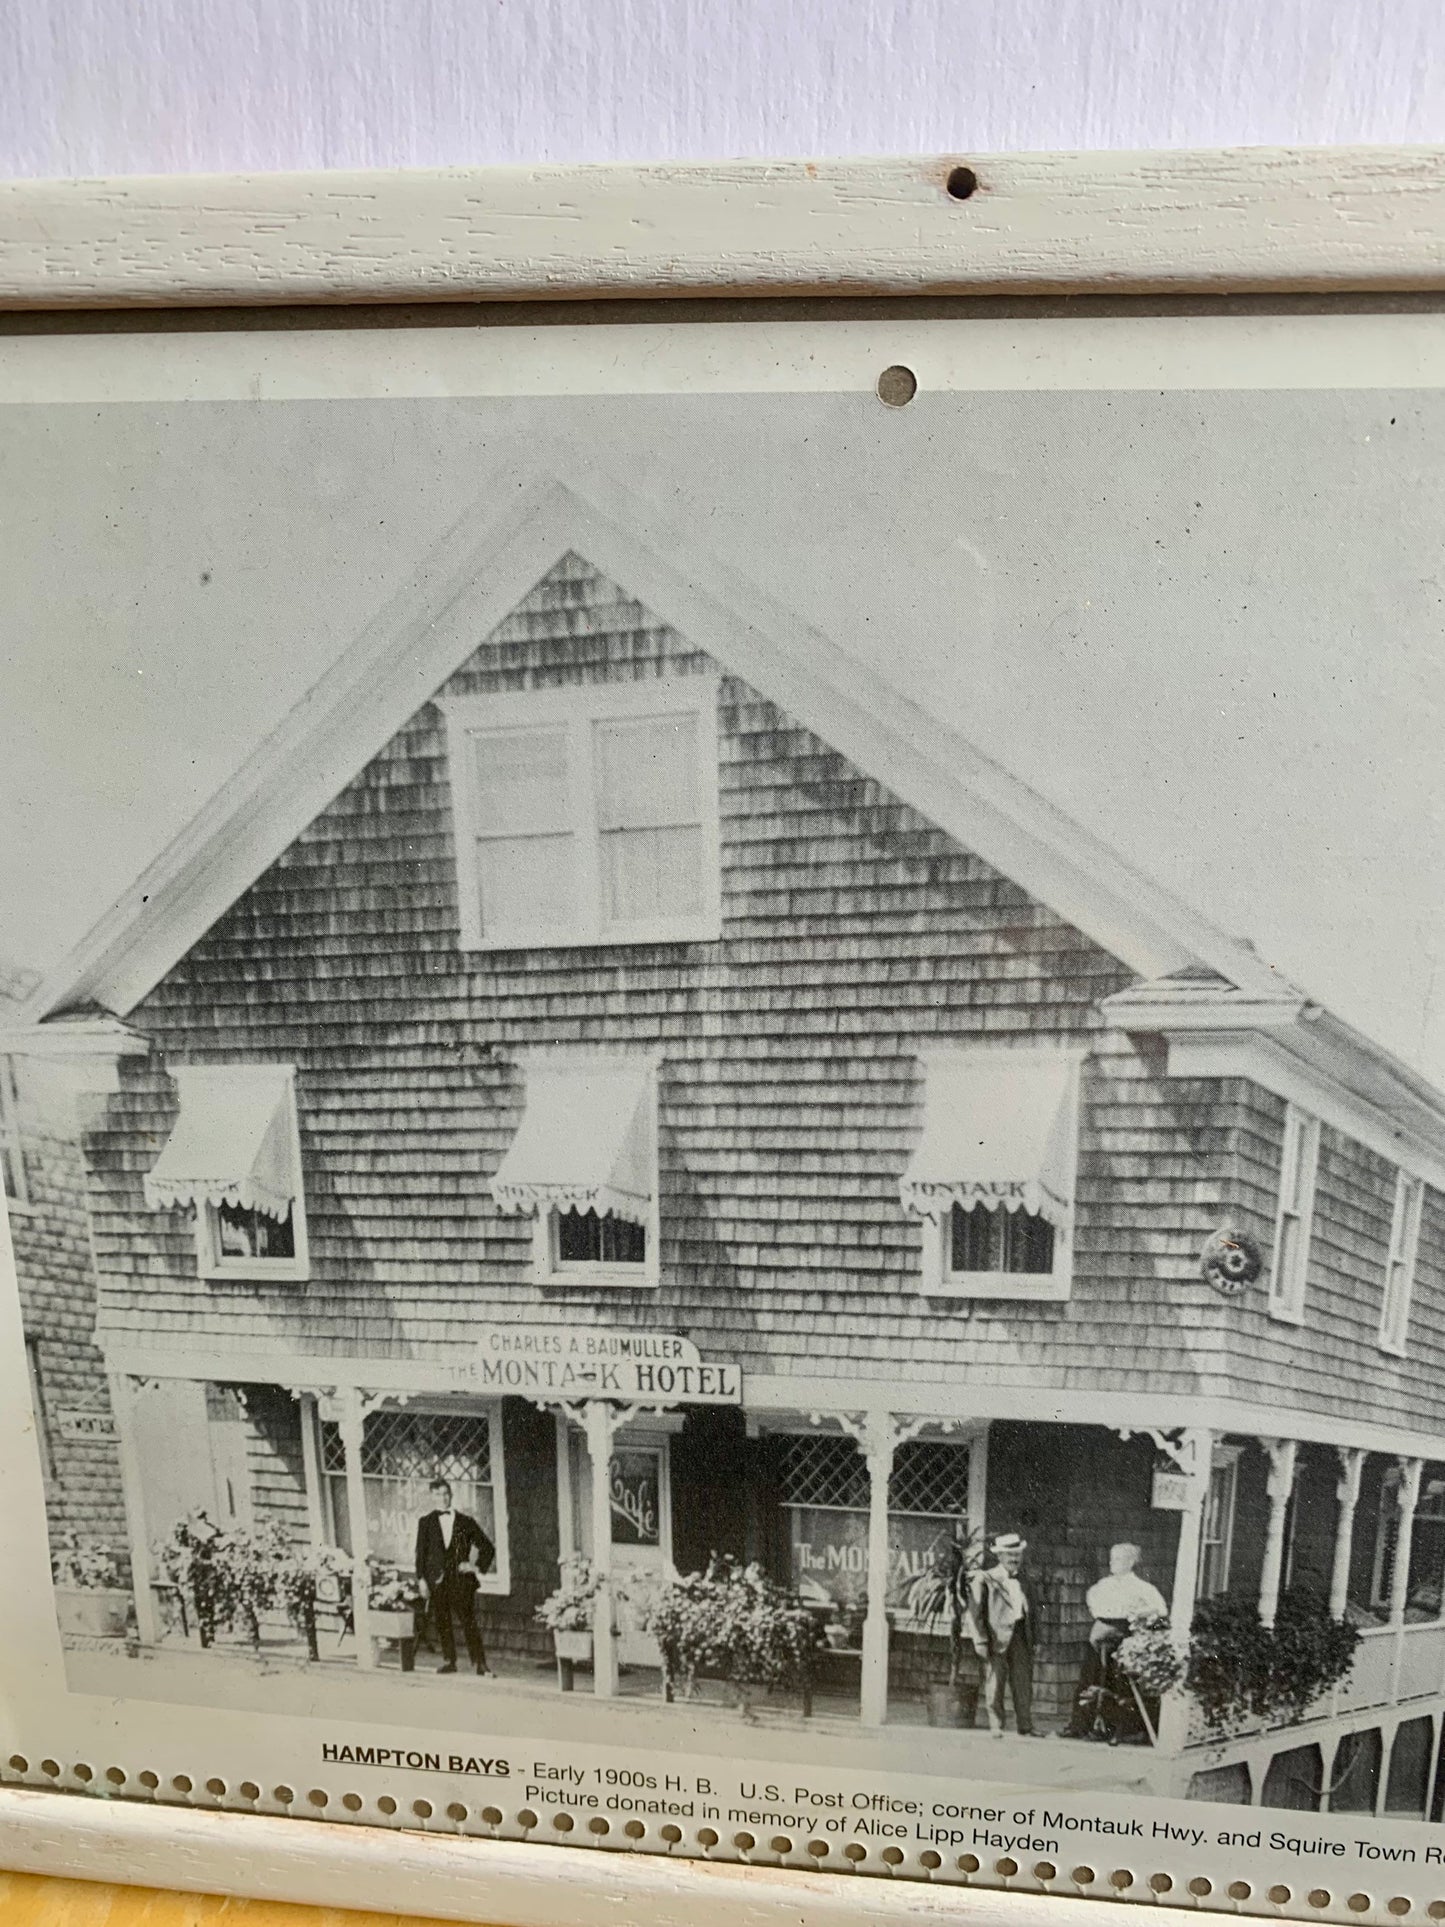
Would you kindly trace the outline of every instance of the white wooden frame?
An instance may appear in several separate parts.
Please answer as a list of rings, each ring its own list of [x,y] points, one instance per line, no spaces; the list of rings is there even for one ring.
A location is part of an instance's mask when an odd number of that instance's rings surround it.
[[[1359,148],[1338,150],[1271,148],[1143,154],[948,156],[839,161],[514,168],[23,182],[0,185],[0,306],[21,309],[590,297],[633,294],[881,294],[1426,290],[1445,286],[1445,169],[1440,148]],[[975,173],[978,188],[965,200],[949,194],[948,180],[961,165]]]
[[[0,183],[0,308],[36,319],[56,310],[581,299],[608,296],[1362,294],[1445,291],[1445,149],[1362,149],[947,157],[861,161]],[[0,1865],[31,1871],[393,1911],[529,1924],[644,1919],[661,1927],[747,1920],[852,1923],[957,1919],[961,1904],[985,1927],[1017,1927],[1037,1914],[1038,1883],[1023,1879],[1027,1892],[865,1878],[612,1851],[607,1863],[514,1840],[464,1841],[438,1819],[425,1830],[301,1825],[280,1818],[139,1802],[84,1800],[0,1787]],[[1044,1921],[1083,1920],[1082,1904],[1062,1880]],[[1092,1901],[1088,1921],[1109,1927],[1124,1919],[1119,1903]],[[950,190],[950,178],[966,165],[977,181],[966,196]]]

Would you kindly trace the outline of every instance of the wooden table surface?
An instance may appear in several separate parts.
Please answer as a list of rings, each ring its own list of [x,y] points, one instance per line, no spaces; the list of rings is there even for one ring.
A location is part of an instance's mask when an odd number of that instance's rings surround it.
[[[378,1914],[171,1891],[0,1871],[0,1927],[444,1927],[421,1915]]]

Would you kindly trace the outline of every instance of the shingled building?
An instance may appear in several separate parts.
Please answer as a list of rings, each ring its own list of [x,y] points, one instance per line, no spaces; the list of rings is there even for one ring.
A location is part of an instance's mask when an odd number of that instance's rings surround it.
[[[716,1550],[759,1561],[829,1622],[831,1690],[866,1727],[918,1719],[947,1644],[911,1611],[909,1585],[951,1537],[1022,1533],[1040,1593],[1039,1702],[1045,1728],[1067,1719],[1090,1623],[1082,1598],[1117,1540],[1135,1542],[1182,1638],[1201,1597],[1237,1593],[1272,1619],[1283,1590],[1310,1582],[1365,1630],[1351,1675],[1297,1727],[1210,1742],[1170,1703],[1159,1738],[1160,1783],[1209,1797],[1295,1804],[1301,1775],[1345,1806],[1428,1810],[1445,1704],[1445,1269],[1445,1098],[1006,775],[943,720],[709,563],[689,534],[548,484],[496,522],[471,522],[28,1005],[26,1048],[91,1049],[111,1088],[87,1141],[103,1347],[123,1450],[139,1641],[173,1641],[151,1548],[190,1510],[405,1565],[428,1480],[440,1470],[496,1546],[482,1611],[493,1664],[539,1681],[551,1646],[532,1615],[572,1551],[614,1576],[696,1570]],[[657,1661],[644,1623],[623,1601],[590,1683],[615,1694]],[[1200,1252],[1224,1231],[1238,1266],[1204,1277]],[[360,1608],[357,1666],[392,1664]]]

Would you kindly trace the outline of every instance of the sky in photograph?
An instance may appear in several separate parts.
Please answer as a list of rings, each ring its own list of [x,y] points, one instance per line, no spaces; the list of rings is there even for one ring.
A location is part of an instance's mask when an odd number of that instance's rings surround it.
[[[859,394],[8,406],[0,450],[0,954],[37,967],[55,962],[327,669],[466,507],[504,496],[516,441],[543,432],[661,506],[707,550],[876,668],[1145,871],[1267,957],[1347,1018],[1445,1083],[1445,785],[1442,781],[1445,395],[1434,392],[1092,392],[930,394],[897,412]]]

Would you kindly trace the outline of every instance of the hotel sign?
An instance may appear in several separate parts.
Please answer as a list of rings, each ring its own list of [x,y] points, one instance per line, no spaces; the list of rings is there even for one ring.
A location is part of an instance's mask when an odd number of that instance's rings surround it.
[[[740,1404],[742,1394],[742,1369],[734,1362],[704,1362],[692,1341],[675,1335],[603,1328],[509,1324],[484,1327],[477,1342],[469,1380],[481,1390],[569,1398],[601,1398],[670,1404]]]

